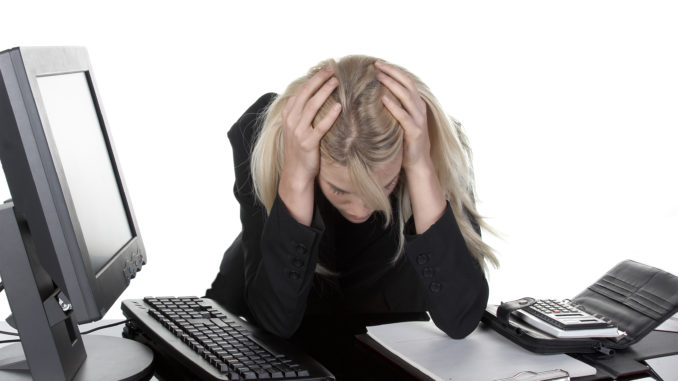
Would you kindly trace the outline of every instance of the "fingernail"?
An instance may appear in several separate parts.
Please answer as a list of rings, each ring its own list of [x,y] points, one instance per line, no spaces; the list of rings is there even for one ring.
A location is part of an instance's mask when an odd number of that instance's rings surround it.
[[[391,102],[391,99],[386,95],[385,95],[381,98],[386,102]]]
[[[333,111],[339,111],[341,109],[341,105],[340,103],[336,103],[332,108],[333,108]]]

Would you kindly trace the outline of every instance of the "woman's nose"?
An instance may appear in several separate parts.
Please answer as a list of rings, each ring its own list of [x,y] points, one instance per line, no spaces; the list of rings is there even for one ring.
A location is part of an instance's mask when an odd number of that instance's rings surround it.
[[[363,217],[369,214],[371,214],[371,209],[367,207],[365,203],[361,200],[354,203],[353,207],[349,209],[349,213],[354,216],[359,217]]]

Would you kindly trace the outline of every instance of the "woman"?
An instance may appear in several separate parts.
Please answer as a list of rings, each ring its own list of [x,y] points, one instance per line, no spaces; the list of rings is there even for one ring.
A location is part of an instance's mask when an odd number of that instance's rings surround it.
[[[266,94],[245,112],[228,133],[233,149],[236,178],[234,191],[241,207],[242,231],[225,254],[218,275],[206,295],[278,336],[293,339],[321,359],[332,355],[317,354],[329,338],[349,343],[353,335],[364,331],[366,325],[406,320],[427,320],[427,310],[436,325],[452,338],[465,338],[477,325],[487,302],[488,286],[483,271],[487,262],[497,265],[496,258],[480,237],[480,226],[485,226],[474,207],[470,153],[459,123],[448,119],[427,87],[420,80],[403,69],[371,57],[349,56],[338,61],[326,60],[289,86],[282,95]]]

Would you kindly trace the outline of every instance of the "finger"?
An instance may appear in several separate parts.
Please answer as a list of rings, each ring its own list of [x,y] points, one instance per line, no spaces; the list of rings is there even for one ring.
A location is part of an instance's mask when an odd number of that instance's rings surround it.
[[[311,122],[315,118],[318,111],[327,100],[339,83],[337,77],[332,77],[312,96],[304,106],[299,123],[300,126],[310,126]]]
[[[386,95],[385,94],[382,98],[384,105],[399,122],[402,128],[406,131],[410,128],[415,125],[414,121],[410,114],[404,109],[397,104],[393,99]]]
[[[333,69],[328,66],[327,67],[319,71],[310,78],[301,88],[297,95],[294,107],[292,111],[300,114],[302,112],[303,108],[307,101],[334,73]]]
[[[418,110],[425,112],[425,103],[421,97],[413,77],[401,69],[396,66],[380,60],[375,61],[375,66],[380,70],[398,82],[410,92],[413,96]]]
[[[288,118],[290,115],[295,103],[296,96],[293,96],[289,97],[282,111],[282,117],[284,124],[289,124],[285,122],[288,122]]]
[[[389,76],[383,73],[378,73],[377,76],[378,80],[392,92],[400,101],[404,105],[406,110],[412,115],[418,115],[422,113],[422,111],[419,107],[419,104],[416,102],[412,92],[409,91],[398,82]],[[419,97],[418,92],[416,97]]]
[[[341,105],[342,104],[338,103],[333,106],[328,113],[324,116],[320,122],[316,124],[313,130],[316,135],[318,142],[331,127],[334,123],[339,115],[341,110]]]
[[[398,68],[393,65],[387,63],[383,61],[377,60],[374,65],[380,70],[387,74],[396,80],[406,88],[413,92],[417,92],[417,90],[413,79],[408,75]]]

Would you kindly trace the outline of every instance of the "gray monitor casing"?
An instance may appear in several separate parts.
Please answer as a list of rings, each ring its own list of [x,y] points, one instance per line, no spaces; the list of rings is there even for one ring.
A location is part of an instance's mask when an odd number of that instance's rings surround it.
[[[94,79],[86,49],[77,47],[38,47],[34,48],[15,48],[0,53],[0,156],[13,201],[15,214],[27,224],[38,260],[57,287],[66,293],[72,304],[78,321],[82,323],[101,319],[125,289],[136,273],[146,261],[146,254],[124,182]],[[39,76],[84,72],[87,81],[132,235],[131,239],[97,272],[93,270],[83,235],[50,129],[50,124],[37,81]]]

